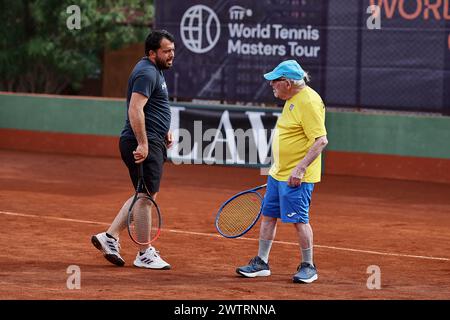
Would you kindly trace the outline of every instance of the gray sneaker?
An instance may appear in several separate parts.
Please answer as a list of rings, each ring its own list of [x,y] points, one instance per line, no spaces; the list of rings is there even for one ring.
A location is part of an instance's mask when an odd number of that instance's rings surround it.
[[[269,265],[262,260],[258,255],[250,260],[249,264],[245,266],[239,267],[236,270],[237,273],[243,276],[253,278],[253,277],[262,276],[268,276],[271,274],[270,270]]]
[[[317,273],[316,266],[308,263],[302,262],[304,263],[301,263],[297,270],[298,271],[293,277],[293,282],[296,283],[311,283],[319,278]]]

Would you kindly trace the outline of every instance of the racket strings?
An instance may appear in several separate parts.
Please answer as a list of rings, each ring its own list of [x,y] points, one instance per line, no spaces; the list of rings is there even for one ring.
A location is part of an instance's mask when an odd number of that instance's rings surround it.
[[[159,229],[158,222],[156,215],[156,210],[157,210],[154,206],[152,201],[145,197],[138,199],[133,206],[130,213],[129,220],[130,234],[133,239],[139,243],[146,244],[153,240],[156,236]]]
[[[217,225],[224,234],[231,236],[240,234],[247,230],[255,221],[260,213],[262,200],[258,194],[252,192],[240,195],[229,202],[223,207],[218,220]]]

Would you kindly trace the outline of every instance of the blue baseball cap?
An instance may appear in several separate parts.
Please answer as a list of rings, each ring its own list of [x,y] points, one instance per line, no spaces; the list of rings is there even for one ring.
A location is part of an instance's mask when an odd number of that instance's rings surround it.
[[[302,80],[304,77],[305,73],[304,71],[298,63],[294,60],[288,60],[281,63],[272,71],[263,75],[266,80],[274,80],[283,77],[288,79],[297,80]]]

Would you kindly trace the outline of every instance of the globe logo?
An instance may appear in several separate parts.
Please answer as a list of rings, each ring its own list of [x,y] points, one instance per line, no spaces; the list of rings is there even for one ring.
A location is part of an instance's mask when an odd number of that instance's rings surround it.
[[[219,39],[220,35],[220,22],[214,11],[205,5],[194,5],[187,10],[184,14],[181,21],[180,28],[181,37],[184,44],[189,50],[195,53],[205,53],[211,50],[215,46]]]

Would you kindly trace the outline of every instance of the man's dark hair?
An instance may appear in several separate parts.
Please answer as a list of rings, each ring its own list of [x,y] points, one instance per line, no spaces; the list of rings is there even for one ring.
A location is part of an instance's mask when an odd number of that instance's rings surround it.
[[[162,39],[165,38],[172,42],[175,42],[175,38],[172,34],[165,30],[153,30],[147,37],[145,43],[145,55],[148,56],[150,50],[155,51],[155,52],[160,48],[160,44]]]

